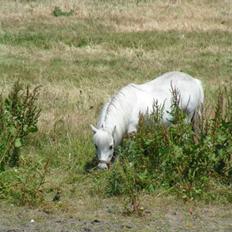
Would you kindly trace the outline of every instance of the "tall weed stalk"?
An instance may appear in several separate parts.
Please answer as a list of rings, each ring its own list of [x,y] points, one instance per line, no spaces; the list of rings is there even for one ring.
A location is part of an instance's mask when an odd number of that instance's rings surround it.
[[[31,91],[28,86],[24,90],[22,85],[18,82],[16,82],[8,96],[4,99],[1,95],[0,100],[0,171],[4,171],[7,165],[12,167],[18,165],[19,159],[19,152],[21,147],[23,146],[28,135],[37,131],[37,124],[40,113],[40,109],[37,105],[38,93],[38,86]]]
[[[48,162],[36,161],[32,158],[28,157],[20,160],[20,149],[26,144],[26,140],[30,134],[34,133],[38,130],[37,125],[38,119],[40,114],[40,110],[37,104],[38,97],[39,91],[38,93],[39,88],[37,87],[31,90],[27,87],[23,87],[19,82],[16,82],[13,87],[8,96],[4,98],[0,96],[0,198],[3,199],[9,200],[14,203],[21,205],[33,205],[40,202],[44,199],[43,187],[48,169]]]

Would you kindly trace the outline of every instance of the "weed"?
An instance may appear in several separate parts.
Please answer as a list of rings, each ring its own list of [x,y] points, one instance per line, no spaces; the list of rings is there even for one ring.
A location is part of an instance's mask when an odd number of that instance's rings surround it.
[[[66,11],[61,10],[60,7],[58,7],[56,6],[53,11],[52,13],[55,17],[66,16],[72,16],[74,14],[74,10]]]
[[[28,86],[24,92],[23,88],[18,81],[16,82],[12,90],[6,99],[1,98],[0,101],[0,164],[0,168],[2,172],[7,165],[11,166],[16,166],[19,161],[19,149],[23,146],[28,135],[37,131],[37,123],[40,112],[40,110],[36,104],[38,96],[38,87],[31,91],[30,91]]]
[[[178,94],[173,91],[173,103],[171,113],[173,119],[171,127],[167,127],[161,123],[162,115],[162,109],[155,104],[154,114],[150,116],[146,115],[140,117],[138,132],[135,137],[126,139],[119,153],[119,157],[121,168],[117,167],[113,169],[109,178],[107,191],[110,195],[127,194],[133,203],[139,190],[153,191],[154,189],[161,188],[171,189],[184,199],[194,199],[199,198],[209,190],[209,184],[211,180],[219,181],[230,189],[232,173],[232,162],[231,158],[232,148],[232,143],[231,136],[232,124],[229,112],[231,109],[231,96],[227,94],[231,93],[231,88],[226,88],[225,93],[219,92],[217,105],[216,105],[214,117],[210,119],[204,118],[198,124],[198,130],[193,130],[192,125],[185,122],[185,112],[181,111],[178,106]],[[227,201],[231,199],[228,194]],[[209,192],[208,198],[212,197]],[[197,142],[195,137],[198,137]]]
[[[8,96],[4,99],[1,95],[0,102],[0,198],[10,199],[17,204],[27,204],[31,205],[38,201],[40,202],[43,197],[41,190],[41,186],[43,185],[48,168],[48,161],[43,166],[42,162],[35,162],[27,158],[22,160],[20,157],[20,150],[25,144],[28,135],[37,131],[37,124],[40,113],[40,110],[37,105],[38,93],[38,87],[37,87],[30,91],[29,87],[24,88],[19,82],[16,82]]]

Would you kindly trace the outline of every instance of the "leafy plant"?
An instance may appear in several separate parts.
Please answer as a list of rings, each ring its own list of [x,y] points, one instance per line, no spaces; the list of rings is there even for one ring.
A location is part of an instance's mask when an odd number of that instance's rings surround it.
[[[120,160],[116,161],[116,162],[113,169],[107,179],[106,191],[108,196],[119,195],[123,194],[127,196],[127,203],[125,206],[124,214],[129,215],[133,213],[137,214],[138,215],[142,215],[142,209],[140,206],[140,202],[138,194],[138,192],[141,188],[137,183],[137,177],[136,173],[134,169],[128,161],[127,159]]]
[[[214,111],[214,115],[211,119],[206,115],[200,119],[197,124],[197,128],[193,128],[192,124],[187,124],[185,118],[185,113],[178,106],[178,92],[173,91],[173,102],[170,114],[172,119],[172,124],[168,127],[162,124],[163,107],[159,107],[156,102],[154,106],[154,114],[142,116],[140,118],[137,134],[133,137],[126,139],[119,153],[119,161],[121,166],[120,170],[116,167],[112,170],[109,178],[107,191],[110,195],[127,194],[133,199],[133,196],[141,190],[152,191],[159,188],[171,189],[185,199],[191,199],[205,195],[210,187],[210,183],[218,181],[228,187],[228,192],[232,183],[232,140],[231,136],[232,132],[231,110],[232,106],[231,95],[232,87],[228,87],[224,91],[220,91],[218,95],[218,101]],[[230,200],[229,194],[225,194],[228,200]]]
[[[40,110],[36,104],[38,97],[38,86],[31,91],[28,87],[24,90],[22,85],[18,82],[16,82],[8,96],[4,100],[2,96],[0,98],[0,171],[4,171],[4,170],[7,165],[12,167],[17,165],[19,161],[19,152],[21,147],[23,146],[28,135],[37,131],[37,124],[40,113]]]
[[[40,113],[40,109],[37,105],[39,87],[35,87],[34,89],[30,90],[28,86],[25,88],[17,81],[6,98],[0,97],[0,198],[7,199],[17,204],[26,205],[33,205],[42,201],[44,197],[43,192],[43,185],[45,181],[45,177],[48,171],[48,162],[36,161],[29,157],[24,157],[20,160],[20,150],[25,143],[29,134],[34,133],[38,130],[37,124]]]

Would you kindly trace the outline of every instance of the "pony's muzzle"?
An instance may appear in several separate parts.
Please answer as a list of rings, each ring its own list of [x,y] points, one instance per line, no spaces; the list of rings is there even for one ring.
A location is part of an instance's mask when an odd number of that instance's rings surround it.
[[[105,162],[107,161],[100,160],[98,166],[99,169],[108,169],[110,165],[110,162]]]

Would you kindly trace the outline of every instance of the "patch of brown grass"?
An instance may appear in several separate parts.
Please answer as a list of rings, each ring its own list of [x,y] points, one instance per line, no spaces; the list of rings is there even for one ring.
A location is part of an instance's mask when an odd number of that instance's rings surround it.
[[[100,20],[106,25],[112,28],[116,31],[124,32],[137,31],[149,31],[153,30],[164,31],[172,30],[191,31],[204,31],[213,30],[232,31],[231,22],[232,24],[232,5],[230,1],[226,0],[206,1],[208,0],[184,1],[180,0],[176,1],[170,0],[164,0],[139,2],[131,0],[129,1],[102,1],[102,2],[86,0],[80,0],[76,1],[72,0],[65,1],[59,0],[47,0],[36,2],[19,2],[3,0],[0,9],[0,19],[2,22],[27,21],[44,18],[50,21],[55,21],[59,24],[59,20],[51,14],[56,5],[57,6],[64,10],[68,11],[73,9],[75,13],[73,17],[70,17],[74,20],[81,19],[95,19]],[[67,25],[68,21],[62,17],[62,22]]]

